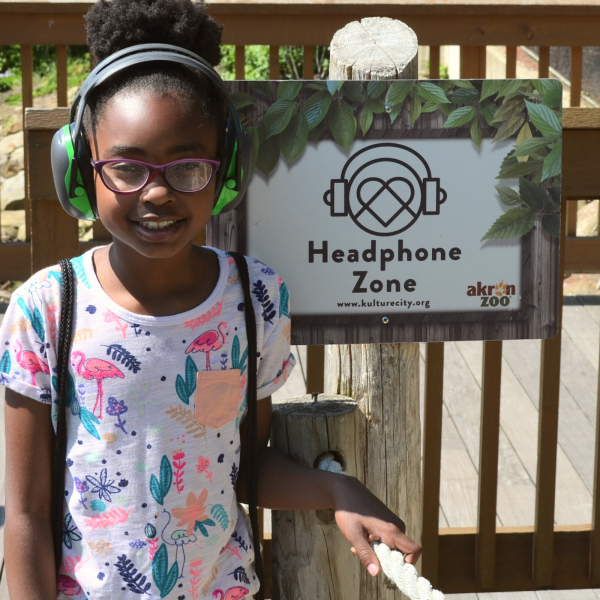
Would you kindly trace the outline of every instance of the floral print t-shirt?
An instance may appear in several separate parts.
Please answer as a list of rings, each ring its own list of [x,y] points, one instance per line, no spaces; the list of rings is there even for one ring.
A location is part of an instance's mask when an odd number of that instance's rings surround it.
[[[57,598],[117,599],[139,597],[191,600],[202,599],[231,600],[252,597],[258,589],[249,524],[243,508],[237,504],[235,491],[240,459],[239,426],[245,414],[248,355],[243,292],[235,261],[224,252],[214,249],[220,261],[219,281],[209,298],[198,307],[183,314],[161,317],[132,314],[112,301],[100,287],[92,262],[93,250],[72,261],[76,274],[76,309],[67,400],[67,463],[63,531],[63,558],[58,581]],[[57,390],[56,374],[61,282],[60,268],[56,266],[37,273],[14,293],[0,330],[0,382],[20,394],[56,406]],[[248,257],[253,306],[257,321],[258,400],[269,396],[284,383],[295,362],[290,352],[290,312],[287,285],[267,266]]]

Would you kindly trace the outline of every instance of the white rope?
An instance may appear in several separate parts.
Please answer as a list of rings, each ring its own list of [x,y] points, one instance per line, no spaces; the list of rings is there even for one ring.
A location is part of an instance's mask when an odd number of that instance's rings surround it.
[[[379,541],[370,543],[379,561],[384,574],[406,595],[412,600],[444,600],[444,595],[441,591],[433,589],[429,581],[423,577],[419,577],[416,568],[411,564],[405,562],[403,553],[397,550],[392,550],[385,544]],[[317,464],[319,469],[342,474],[346,474],[332,453],[326,453]]]

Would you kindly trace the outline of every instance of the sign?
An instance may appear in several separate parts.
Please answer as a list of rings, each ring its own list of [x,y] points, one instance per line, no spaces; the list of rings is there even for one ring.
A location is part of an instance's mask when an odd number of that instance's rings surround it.
[[[235,214],[242,250],[274,269],[285,279],[292,298],[292,335],[295,343],[350,343],[535,338],[551,337],[557,333],[560,213],[561,113],[562,86],[555,80],[418,81],[407,80],[392,82],[233,82],[233,99],[253,138],[256,165],[243,208]]]

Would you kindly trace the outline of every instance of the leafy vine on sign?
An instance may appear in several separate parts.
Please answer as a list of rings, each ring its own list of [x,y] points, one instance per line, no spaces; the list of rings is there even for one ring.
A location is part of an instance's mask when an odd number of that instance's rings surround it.
[[[243,92],[233,92],[232,100],[242,122],[247,127],[253,145],[253,165],[268,178],[282,156],[290,163],[300,156],[309,141],[316,142],[324,137],[332,137],[347,153],[355,138],[367,136],[377,116],[386,113],[392,124],[403,114],[403,126],[414,127],[424,114],[439,113],[445,119],[444,128],[463,128],[479,148],[484,137],[493,137],[493,143],[514,138],[515,144],[503,161],[497,180],[518,180],[518,191],[507,185],[496,186],[499,199],[510,208],[491,225],[481,240],[520,238],[533,228],[536,215],[540,215],[542,228],[552,236],[560,236],[560,198],[562,143],[562,85],[557,80],[403,81],[283,81],[279,82],[257,81],[248,83],[256,96]],[[247,110],[258,104],[265,110]]]

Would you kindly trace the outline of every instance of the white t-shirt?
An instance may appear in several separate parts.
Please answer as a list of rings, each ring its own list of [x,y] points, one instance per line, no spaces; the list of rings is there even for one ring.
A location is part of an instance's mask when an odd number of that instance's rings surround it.
[[[96,277],[90,251],[72,261],[76,272],[76,313],[70,364],[71,383],[67,411],[67,462],[63,535],[63,559],[58,582],[58,598],[116,599],[138,597],[184,600],[250,598],[258,589],[249,523],[234,494],[240,458],[239,425],[246,412],[247,354],[243,290],[234,260],[224,252],[214,249],[219,258],[220,275],[213,293],[199,307],[182,314],[160,317],[133,314],[114,303],[102,289]],[[0,330],[0,382],[22,395],[47,403],[57,400],[56,360],[62,274],[57,266],[39,272],[14,293]],[[281,278],[261,262],[248,258],[252,296],[257,325],[258,372],[258,399],[268,397],[285,382],[295,362],[290,352],[289,293]]]

